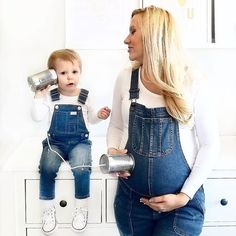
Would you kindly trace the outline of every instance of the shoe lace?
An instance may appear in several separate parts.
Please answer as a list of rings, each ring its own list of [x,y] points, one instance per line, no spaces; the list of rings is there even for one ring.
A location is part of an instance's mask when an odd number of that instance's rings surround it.
[[[46,224],[50,224],[50,223],[55,221],[55,208],[53,207],[51,207],[49,208],[45,210],[44,209],[43,216],[43,223]]]
[[[86,208],[75,208],[75,210],[73,216],[74,220],[79,221],[85,223],[87,220],[87,214],[88,212]]]

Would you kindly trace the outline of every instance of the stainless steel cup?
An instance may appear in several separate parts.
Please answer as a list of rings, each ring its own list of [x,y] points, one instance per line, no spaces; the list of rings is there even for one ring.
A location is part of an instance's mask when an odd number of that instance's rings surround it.
[[[56,70],[50,69],[43,71],[36,74],[32,75],[27,78],[28,83],[31,88],[31,89],[34,93],[36,90],[40,90],[45,89],[48,85],[52,85],[57,84],[57,75],[55,71]]]
[[[135,164],[133,156],[131,154],[117,155],[119,154],[113,155],[103,154],[100,158],[99,163],[101,172],[105,174],[110,173],[118,172],[127,171],[131,172],[134,168]]]

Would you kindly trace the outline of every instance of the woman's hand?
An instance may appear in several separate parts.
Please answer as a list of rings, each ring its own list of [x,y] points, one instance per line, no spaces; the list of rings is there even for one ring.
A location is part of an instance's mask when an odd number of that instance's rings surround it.
[[[141,198],[140,201],[154,210],[160,212],[168,212],[178,208],[182,207],[186,205],[190,199],[185,193],[180,193],[176,194],[168,194],[156,197],[153,197],[149,199],[145,198]]]
[[[108,148],[107,154],[108,153],[110,155],[123,155],[127,153],[127,149],[120,149],[112,148]],[[127,179],[130,175],[131,174],[127,171],[122,171],[124,172],[117,172],[113,174],[117,177],[121,177]]]

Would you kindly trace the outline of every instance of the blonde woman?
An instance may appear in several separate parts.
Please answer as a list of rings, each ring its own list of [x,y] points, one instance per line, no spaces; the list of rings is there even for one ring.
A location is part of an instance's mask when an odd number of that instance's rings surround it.
[[[214,158],[218,155],[219,144],[216,118],[213,113],[211,104],[206,97],[206,90],[200,81],[191,71],[184,59],[177,33],[174,19],[168,11],[151,6],[142,9],[138,9],[133,11],[128,35],[124,42],[128,47],[129,58],[133,62],[133,66],[122,71],[118,77],[115,85],[111,118],[107,135],[108,154],[114,154],[131,153],[135,160],[135,168],[131,173],[127,172],[118,173],[118,183],[114,206],[116,221],[121,236],[168,236],[181,235],[196,236],[201,234],[204,218],[204,191],[202,186],[210,172]]]

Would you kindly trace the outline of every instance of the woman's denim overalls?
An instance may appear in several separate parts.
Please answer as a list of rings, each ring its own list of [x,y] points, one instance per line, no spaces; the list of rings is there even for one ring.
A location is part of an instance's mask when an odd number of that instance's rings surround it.
[[[165,194],[174,194],[179,192],[183,184],[191,171],[184,156],[180,143],[178,122],[170,116],[164,107],[158,108],[147,108],[143,105],[137,103],[136,100],[139,96],[138,81],[138,75],[139,71],[135,69],[132,73],[130,92],[130,99],[135,100],[131,104],[129,118],[129,134],[126,147],[129,153],[132,153],[135,159],[135,167],[128,179],[119,178],[116,196],[114,206],[116,220],[121,236],[172,236],[176,235],[191,236],[196,236],[200,234],[204,218],[204,193],[202,187],[198,190],[193,199],[184,207],[168,212],[160,213],[139,202],[142,196],[148,198]]]
[[[48,139],[52,149],[59,153],[64,159],[68,161],[71,167],[74,167],[80,165],[91,165],[91,142],[89,139],[89,133],[86,127],[82,113],[82,107],[79,105],[75,105],[65,104],[67,105],[55,104],[54,110],[50,127],[48,133]],[[55,179],[60,166],[62,162],[62,160],[56,153],[51,151],[48,145],[47,138],[43,142],[43,150],[40,162],[40,199],[48,200],[55,198]],[[81,199],[89,197],[90,178],[91,168],[87,167],[79,168],[72,169],[75,185],[75,198]],[[87,97],[89,91],[82,89],[78,101],[83,104],[85,104]],[[55,100],[55,94],[50,93],[53,101],[60,99],[58,93]]]

